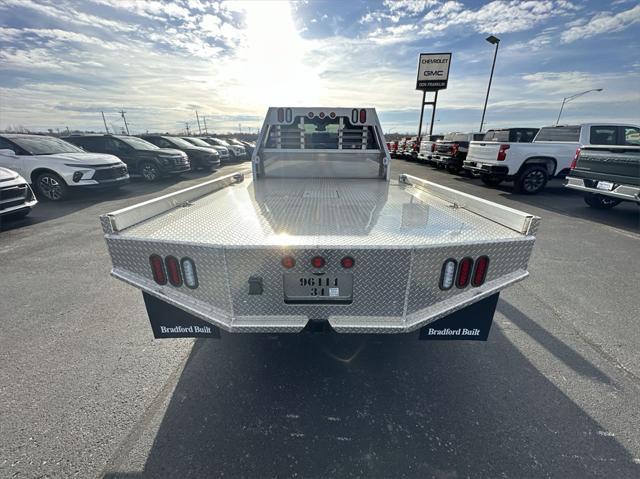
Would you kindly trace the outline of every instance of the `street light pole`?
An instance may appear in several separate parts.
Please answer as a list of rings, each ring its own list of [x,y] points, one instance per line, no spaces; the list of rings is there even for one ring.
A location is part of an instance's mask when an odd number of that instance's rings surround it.
[[[569,102],[580,96],[584,95],[591,92],[598,91],[598,92],[604,90],[601,88],[597,88],[599,89],[591,89],[571,96],[563,98],[560,111],[555,125],[558,126],[563,110],[564,105]]]
[[[484,105],[480,127],[479,132],[482,132],[486,110],[494,71],[498,50],[500,39],[492,35],[488,37],[487,36],[486,41],[492,44],[495,44],[495,48],[492,66]]]

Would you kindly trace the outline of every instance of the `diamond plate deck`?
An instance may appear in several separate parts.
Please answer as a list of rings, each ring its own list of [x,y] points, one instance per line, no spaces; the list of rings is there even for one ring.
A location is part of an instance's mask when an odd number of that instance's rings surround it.
[[[165,241],[233,248],[286,246],[412,249],[416,247],[515,240],[523,235],[462,208],[457,208],[450,203],[421,189],[400,183],[380,180],[318,179],[287,179],[269,178],[232,185],[125,229],[119,237],[151,241]]]

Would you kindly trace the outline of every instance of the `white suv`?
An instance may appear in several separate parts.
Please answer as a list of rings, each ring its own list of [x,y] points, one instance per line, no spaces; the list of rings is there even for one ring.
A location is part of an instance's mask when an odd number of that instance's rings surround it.
[[[25,180],[17,173],[11,170],[0,167],[0,225],[3,218],[11,218],[16,219],[25,217],[37,203],[35,196]]]
[[[0,166],[16,171],[32,185],[38,195],[52,201],[61,200],[68,196],[70,189],[84,187],[101,188],[119,186],[130,181],[126,165],[117,157],[109,154],[89,153],[76,146],[58,138],[48,136],[20,134],[0,134]]]

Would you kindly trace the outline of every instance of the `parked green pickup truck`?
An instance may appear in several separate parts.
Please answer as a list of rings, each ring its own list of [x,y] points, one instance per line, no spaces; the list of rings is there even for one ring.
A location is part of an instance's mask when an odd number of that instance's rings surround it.
[[[571,170],[566,183],[566,187],[585,192],[585,202],[590,206],[596,208],[611,208],[624,201],[631,201],[640,205],[640,143],[638,146],[632,145],[623,145],[619,146],[611,145],[589,146],[579,149],[571,166]]]

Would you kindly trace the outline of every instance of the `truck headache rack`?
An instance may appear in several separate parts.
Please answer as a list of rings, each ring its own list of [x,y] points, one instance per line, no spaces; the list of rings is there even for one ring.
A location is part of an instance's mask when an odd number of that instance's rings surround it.
[[[389,157],[374,109],[339,108],[270,108],[252,159],[253,180],[244,177],[245,170],[100,217],[113,263],[112,275],[142,290],[146,296],[167,304],[167,311],[184,311],[202,323],[184,335],[195,336],[205,323],[231,332],[299,332],[311,321],[325,320],[338,332],[395,333],[414,331],[473,304],[496,304],[490,297],[526,276],[539,218],[408,175],[389,182]],[[355,122],[360,127],[358,143],[344,140]],[[146,300],[158,311],[157,301]],[[179,324],[172,331],[181,333]]]

